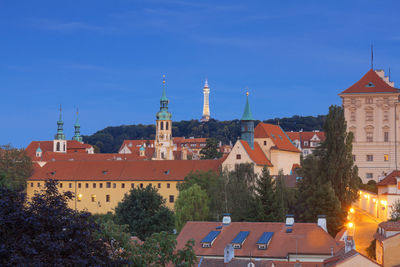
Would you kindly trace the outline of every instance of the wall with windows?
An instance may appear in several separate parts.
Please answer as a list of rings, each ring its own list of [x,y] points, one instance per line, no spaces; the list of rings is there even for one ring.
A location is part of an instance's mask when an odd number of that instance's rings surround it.
[[[174,204],[178,196],[179,191],[176,189],[177,181],[59,181],[59,188],[60,192],[72,191],[76,196],[76,197],[68,203],[70,208],[82,211],[86,210],[92,213],[98,213],[103,214],[109,212],[114,212],[114,209],[124,196],[127,193],[134,187],[138,188],[145,187],[150,184],[154,187],[158,189],[159,194],[166,200],[166,204],[170,209],[174,209]],[[30,199],[34,194],[34,193],[43,189],[45,182],[44,180],[40,181],[38,180],[32,181],[28,180],[27,185],[27,195]]]

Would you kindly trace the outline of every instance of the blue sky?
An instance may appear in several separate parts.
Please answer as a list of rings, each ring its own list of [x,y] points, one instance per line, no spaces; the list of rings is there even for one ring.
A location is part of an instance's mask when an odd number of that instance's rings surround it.
[[[0,1],[0,144],[11,144],[17,147],[26,146],[32,140],[51,140],[56,132],[59,105],[62,103],[66,137],[72,138],[76,107],[80,112],[80,121],[83,134],[91,134],[107,126],[154,123],[159,104],[163,73],[167,78],[167,94],[174,120],[199,119],[202,111],[202,89],[205,77],[209,80],[212,117],[221,120],[240,118],[245,104],[245,87],[249,88],[251,106],[254,118],[262,120],[276,117],[326,114],[330,104],[340,104],[339,92],[356,82],[370,67],[370,44],[374,44],[375,68],[391,69],[392,80],[400,83],[400,19],[399,13],[400,1],[283,1],[218,1],[152,0],[140,1],[118,0],[108,1],[92,0],[70,1]]]

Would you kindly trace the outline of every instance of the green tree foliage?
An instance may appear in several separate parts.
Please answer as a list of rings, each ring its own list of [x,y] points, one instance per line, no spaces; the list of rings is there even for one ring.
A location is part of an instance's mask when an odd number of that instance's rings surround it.
[[[88,213],[75,211],[69,208],[66,202],[74,196],[69,192],[59,194],[56,181],[47,181],[43,192],[36,193],[30,202],[26,203],[24,194],[14,191],[4,187],[0,188],[0,266],[97,266],[117,264],[122,262],[113,261],[109,256],[104,242],[100,239],[96,238],[95,233],[100,229]]]
[[[179,232],[183,227],[187,221],[202,221],[207,219],[209,215],[209,200],[206,192],[201,189],[199,185],[195,184],[190,187],[180,192],[177,200],[175,204],[176,227]]]
[[[11,147],[10,145],[4,145],[0,147],[0,186],[7,187],[12,189],[21,190],[25,189],[26,185],[26,181],[32,174],[33,170],[33,166],[30,157],[27,156],[25,151]]]
[[[224,180],[222,176],[213,171],[196,171],[188,174],[185,178],[183,183],[178,184],[178,189],[180,192],[189,188],[194,185],[198,185],[204,191],[205,191],[209,199],[209,215],[208,220],[219,220],[222,213],[227,212],[221,203],[224,203],[225,199],[224,194],[220,192],[224,187]]]
[[[273,221],[275,221],[279,222],[284,221],[286,213],[287,215],[288,213],[290,204],[294,201],[293,200],[294,196],[292,191],[289,190],[286,185],[284,179],[284,175],[282,170],[281,169],[275,179],[274,201],[273,206],[272,204],[273,213],[275,217]]]
[[[176,250],[176,240],[174,235],[166,233],[166,232],[154,233],[141,243],[131,239],[128,225],[119,225],[114,222],[114,216],[96,216],[96,220],[100,226],[100,230],[97,237],[106,240],[109,245],[110,256],[115,260],[120,261],[124,261],[130,265],[139,267],[156,266],[193,266],[196,258],[193,248],[194,244],[193,240],[188,241],[184,248],[180,250]]]
[[[319,158],[319,176],[323,177],[326,181],[330,181],[335,193],[341,204],[343,210],[347,210],[358,197],[358,188],[359,183],[358,170],[353,161],[352,150],[353,133],[347,133],[347,128],[343,108],[339,106],[334,105],[329,108],[329,112],[325,121],[324,128],[326,139],[316,151],[316,154]]]
[[[392,205],[391,210],[391,219],[389,220],[396,221],[400,221],[400,200],[398,200]]]
[[[373,193],[377,194],[378,192],[378,190],[376,184],[377,184],[376,181],[372,180],[368,181],[367,184],[363,184],[360,178],[359,183],[359,189],[366,190]]]
[[[330,234],[334,236],[338,232],[343,225],[345,218],[345,216],[341,209],[341,205],[339,200],[336,196],[330,181],[326,181],[324,177],[320,175],[319,164],[319,160],[314,155],[310,155],[303,160],[301,170],[299,170],[302,180],[298,182],[298,188],[296,212],[296,216],[300,221],[307,222],[315,222],[318,215],[327,215],[327,227]]]
[[[207,122],[200,122],[196,120],[173,122],[172,132],[174,137],[192,137],[215,138],[225,144],[236,141],[238,137],[241,133],[239,120],[221,121],[211,119]],[[130,139],[155,139],[155,125],[145,125],[139,124],[137,125],[125,125],[113,127],[108,127],[90,136],[84,136],[84,141],[89,144],[96,145],[102,153],[116,153],[122,144],[123,140]],[[320,115],[316,117],[309,116],[303,117],[297,115],[290,118],[277,118],[263,121],[267,123],[279,124],[286,131],[298,131],[302,129],[305,131],[321,130],[325,117]],[[256,121],[256,124],[260,121]]]
[[[201,159],[217,159],[222,157],[222,151],[221,153],[218,149],[218,140],[214,138],[207,138],[206,142],[206,146],[202,149],[200,151]]]
[[[274,192],[275,183],[268,169],[264,166],[262,174],[256,182],[255,191],[257,193],[257,197],[262,207],[263,211],[261,215],[260,214],[260,219],[264,221],[276,221],[276,216],[274,212],[273,206],[275,201],[275,190]]]
[[[155,233],[163,231],[171,232],[174,227],[174,215],[172,211],[165,206],[165,199],[156,191],[158,190],[149,185],[145,188],[133,188],[115,208],[116,222],[120,224],[125,224],[129,226],[129,230],[132,235],[138,237],[143,240]]]
[[[254,173],[253,164],[240,164],[235,166],[235,170],[233,171],[224,173],[223,178],[224,179],[222,191],[225,197],[222,208],[225,208],[225,212],[231,213],[232,221],[258,221],[262,208],[261,203],[257,199],[254,194],[257,175]]]

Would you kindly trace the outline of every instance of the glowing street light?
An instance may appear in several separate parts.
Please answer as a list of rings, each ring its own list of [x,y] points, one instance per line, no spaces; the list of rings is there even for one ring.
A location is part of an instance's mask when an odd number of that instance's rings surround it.
[[[354,223],[353,222],[349,222],[348,224],[348,228],[353,228],[354,227]]]
[[[355,212],[354,208],[350,208],[349,212],[353,214],[355,213]]]

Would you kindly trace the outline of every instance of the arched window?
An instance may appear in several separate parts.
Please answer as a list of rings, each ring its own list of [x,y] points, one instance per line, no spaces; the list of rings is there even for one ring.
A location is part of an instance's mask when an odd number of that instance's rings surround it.
[[[164,126],[163,122],[160,122],[160,129],[163,130],[164,130]]]
[[[166,122],[166,130],[168,130],[169,124],[170,123]]]
[[[60,151],[60,144],[61,143],[57,142],[56,147],[56,151]]]
[[[63,149],[64,153],[66,150],[66,144],[64,142]]]

